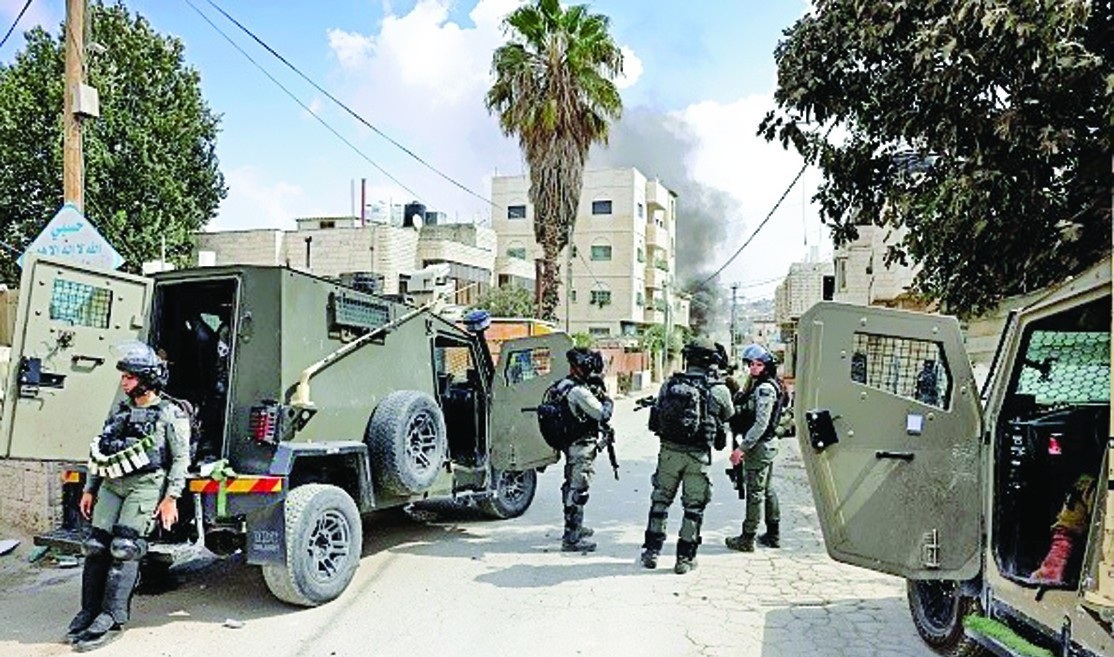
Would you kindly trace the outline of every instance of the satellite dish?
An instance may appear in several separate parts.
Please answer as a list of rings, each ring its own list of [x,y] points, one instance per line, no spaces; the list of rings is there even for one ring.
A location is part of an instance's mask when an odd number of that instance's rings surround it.
[[[414,214],[411,219],[414,228],[419,229],[421,228],[423,223],[423,217],[419,214]]]

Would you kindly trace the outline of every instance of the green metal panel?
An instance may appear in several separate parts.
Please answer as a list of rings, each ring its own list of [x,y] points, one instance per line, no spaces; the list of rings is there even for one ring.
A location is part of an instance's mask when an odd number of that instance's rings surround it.
[[[119,392],[119,375],[114,366],[116,360],[112,347],[125,341],[142,339],[153,286],[148,279],[109,270],[90,269],[29,254],[23,272],[17,319],[3,409],[3,430],[0,434],[0,455],[18,458],[83,461],[88,457],[90,442],[99,432]],[[36,359],[41,367],[42,381],[39,386],[19,385],[22,358]]]
[[[564,355],[573,345],[571,338],[562,332],[544,335],[506,341],[502,345],[493,383],[492,434],[491,458],[493,467],[499,470],[519,471],[545,466],[556,462],[560,456],[546,444],[540,433],[536,413],[521,410],[535,407],[541,402],[546,389],[569,372]]]
[[[964,579],[976,576],[981,568],[980,405],[971,369],[962,345],[958,322],[951,317],[824,302],[813,307],[800,320],[796,413],[799,439],[828,551],[834,559],[912,579]],[[826,409],[832,417],[838,442],[817,449],[812,445],[805,414]]]

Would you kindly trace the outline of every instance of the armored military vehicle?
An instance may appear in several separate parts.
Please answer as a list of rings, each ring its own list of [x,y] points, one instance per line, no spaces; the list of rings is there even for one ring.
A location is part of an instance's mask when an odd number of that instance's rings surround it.
[[[266,585],[280,600],[310,607],[337,598],[352,578],[362,552],[362,514],[433,498],[473,498],[491,517],[508,518],[522,514],[533,501],[537,468],[556,462],[557,455],[542,441],[534,415],[524,413],[563,372],[562,359],[572,340],[560,333],[504,342],[498,364],[492,362],[480,324],[462,328],[423,308],[404,304],[281,267],[229,266],[165,272],[151,279],[114,272],[89,270],[33,256],[25,263],[11,365],[3,407],[0,456],[69,461],[62,528],[38,539],[43,544],[76,545],[83,527],[74,505],[80,494],[83,460],[120,390],[112,347],[128,340],[142,339],[164,352],[171,368],[167,394],[189,402],[196,410],[195,452],[177,526],[152,536],[151,558],[167,560],[204,546],[221,555],[242,550],[248,563],[261,565]]]
[[[1111,264],[1110,259],[1050,291],[1008,320],[985,386],[977,388],[956,318],[825,302],[808,311],[800,320],[796,418],[800,443],[828,551],[833,559],[906,578],[908,603],[916,629],[925,642],[942,654],[1114,656],[1114,512],[1111,413]]]

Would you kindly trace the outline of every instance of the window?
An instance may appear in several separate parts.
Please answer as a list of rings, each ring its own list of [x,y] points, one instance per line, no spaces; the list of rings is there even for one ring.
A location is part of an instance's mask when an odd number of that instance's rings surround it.
[[[514,351],[507,355],[504,376],[507,384],[514,384],[548,374],[551,370],[552,362],[550,351],[548,347],[539,347],[532,349]]]
[[[574,304],[577,300],[577,293],[575,289],[570,291],[570,302]]]
[[[599,200],[592,202],[592,215],[608,215],[612,214],[612,200]]]
[[[322,220],[320,223],[320,229],[332,229],[336,227],[335,220]]]
[[[643,247],[639,246],[636,250],[636,256],[637,262],[641,263],[645,263],[645,255]]]
[[[589,327],[589,334],[594,337],[609,337],[611,333],[609,327]]]
[[[611,290],[592,290],[591,293],[590,303],[601,308],[611,304]]]
[[[644,218],[644,206],[642,202],[638,202],[636,208],[637,206],[637,218]]]
[[[591,248],[591,261],[610,261],[612,258],[612,247],[609,245],[593,245]]]
[[[509,247],[506,252],[507,257],[521,259],[526,260],[526,247]]]
[[[49,311],[51,320],[59,320],[74,326],[82,326],[96,328],[108,328],[113,294],[111,290],[62,279],[54,279]]]
[[[636,292],[636,296],[635,300],[636,306],[640,307],[644,307],[644,296],[642,292]]]
[[[526,205],[511,205],[507,207],[507,219],[526,219]]]
[[[854,350],[850,360],[850,380],[932,406],[948,409],[951,391],[951,378],[940,343],[928,341],[855,332]]]

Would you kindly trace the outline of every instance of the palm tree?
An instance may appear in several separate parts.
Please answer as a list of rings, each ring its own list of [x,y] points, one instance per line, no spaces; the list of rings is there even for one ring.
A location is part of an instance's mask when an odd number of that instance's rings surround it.
[[[558,255],[569,243],[576,216],[586,158],[591,144],[607,142],[609,121],[621,116],[622,103],[613,79],[622,73],[622,53],[608,32],[609,18],[589,12],[585,4],[562,9],[558,0],[537,0],[518,8],[504,19],[504,29],[510,40],[494,52],[492,66],[496,78],[485,99],[488,111],[498,113],[501,130],[508,136],[516,135],[530,170],[529,199],[534,208],[534,237],[544,252],[541,276],[541,318],[555,320],[560,270]]]

